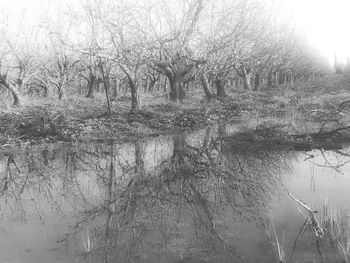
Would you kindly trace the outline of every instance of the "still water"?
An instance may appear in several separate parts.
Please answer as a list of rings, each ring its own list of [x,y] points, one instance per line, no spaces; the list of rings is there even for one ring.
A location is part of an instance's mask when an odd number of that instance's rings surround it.
[[[77,144],[58,143],[3,149],[0,154],[0,263],[7,262],[45,263],[52,262],[250,262],[307,262],[346,262],[342,245],[346,255],[348,217],[350,210],[350,150],[299,152],[277,149],[264,150],[260,148],[238,146],[224,139],[224,135],[235,132],[233,127],[222,126],[218,128],[209,128],[195,133],[144,139],[133,143]],[[307,210],[290,197],[288,192],[318,212],[316,215],[321,225],[327,212],[336,221],[342,240],[331,240],[328,235],[317,239],[310,224],[302,225],[309,217]]]

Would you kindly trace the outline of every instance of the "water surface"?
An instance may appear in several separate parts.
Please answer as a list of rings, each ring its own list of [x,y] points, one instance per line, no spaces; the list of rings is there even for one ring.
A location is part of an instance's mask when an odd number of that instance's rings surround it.
[[[316,245],[311,228],[306,228],[293,246],[308,213],[289,196],[289,192],[316,210],[325,204],[342,216],[348,216],[350,195],[349,150],[345,149],[337,152],[316,150],[308,153],[283,150],[244,149],[231,144],[222,137],[236,130],[223,124],[219,128],[208,128],[194,133],[145,139],[130,143],[82,144],[46,144],[8,149],[0,153],[0,262],[25,262],[29,263],[68,262],[278,262],[277,242],[283,247],[287,262],[342,262],[343,258],[336,247],[332,248],[322,241],[321,250]]]

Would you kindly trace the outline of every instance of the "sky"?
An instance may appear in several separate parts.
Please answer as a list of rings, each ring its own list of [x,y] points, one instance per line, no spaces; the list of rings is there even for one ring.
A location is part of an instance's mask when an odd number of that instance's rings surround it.
[[[310,41],[312,45],[319,49],[320,52],[332,62],[335,55],[341,60],[345,62],[347,58],[350,58],[350,0],[265,0],[272,1],[281,2],[285,8],[286,16],[291,17],[297,28],[299,28]],[[15,28],[19,26],[18,24],[21,20],[26,24],[35,23],[48,16],[54,17],[68,6],[75,6],[79,5],[80,0],[0,0],[0,10],[9,17],[10,25]],[[18,18],[23,16],[25,14],[22,20]]]
[[[346,62],[346,58],[350,58],[350,0],[281,0],[284,4],[288,6],[293,14],[294,19],[293,19],[297,27],[301,29],[306,37],[311,41],[312,45],[318,48],[323,55],[333,62],[335,54],[339,60]]]

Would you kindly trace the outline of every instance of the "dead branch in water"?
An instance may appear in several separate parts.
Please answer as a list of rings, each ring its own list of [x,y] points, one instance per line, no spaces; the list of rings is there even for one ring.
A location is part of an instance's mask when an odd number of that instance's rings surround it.
[[[304,202],[298,199],[293,195],[290,193],[288,193],[293,199],[308,211],[309,215],[309,221],[315,234],[316,238],[321,238],[325,236],[325,235],[324,231],[320,225],[320,224],[315,216],[315,213],[317,213],[317,211],[315,211],[309,206]]]

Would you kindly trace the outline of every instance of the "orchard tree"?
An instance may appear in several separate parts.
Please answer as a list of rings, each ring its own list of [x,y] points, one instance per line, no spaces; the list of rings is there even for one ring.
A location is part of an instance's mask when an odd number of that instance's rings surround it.
[[[83,69],[80,67],[81,55],[70,48],[71,39],[74,38],[77,33],[72,25],[73,21],[72,17],[67,18],[63,17],[58,21],[49,21],[47,26],[48,42],[46,50],[48,61],[46,71],[45,73],[50,83],[57,89],[58,99],[60,100],[66,97],[67,90],[69,86],[81,71]]]
[[[37,49],[41,46],[36,44],[38,31],[32,32],[31,39],[20,31],[18,35],[14,38],[9,36],[6,26],[1,29],[0,46],[1,51],[0,56],[0,85],[6,88],[11,94],[13,98],[13,105],[20,105],[22,94],[26,92],[24,89],[29,87],[32,80],[38,72],[38,58],[40,55]]]
[[[58,95],[58,99],[60,100],[66,97],[67,89],[80,70],[77,66],[80,60],[69,55],[62,51],[58,52],[55,51],[52,58],[50,68],[47,69],[48,78],[51,83],[56,87]]]
[[[21,99],[21,95],[18,89],[18,85],[17,84],[16,79],[12,73],[12,69],[11,65],[13,62],[11,54],[10,48],[7,42],[5,33],[3,31],[3,33],[0,40],[0,74],[0,87],[4,88],[10,92],[13,98],[13,105],[16,106],[20,105]]]
[[[204,27],[202,39],[202,56],[207,60],[206,71],[206,75],[211,83],[215,86],[217,96],[226,96],[225,87],[229,80],[241,78],[246,89],[251,89],[251,78],[253,70],[256,64],[261,64],[262,59],[268,51],[262,49],[261,44],[267,37],[269,33],[267,30],[267,21],[260,14],[264,12],[264,7],[260,1],[249,1],[238,0],[224,4],[224,0],[220,2],[221,4],[213,6],[207,13],[208,18],[204,23]],[[202,82],[204,88],[206,81]]]
[[[138,28],[140,21],[134,16],[130,15],[130,12],[137,12],[137,10],[117,10],[118,14],[115,19],[114,15],[103,20],[106,28],[110,35],[110,44],[112,48],[111,55],[112,60],[126,76],[131,94],[131,110],[136,111],[140,109],[138,92],[140,79],[147,62],[149,52],[144,41],[142,33]]]
[[[127,80],[131,93],[131,110],[139,110],[139,97],[138,93],[139,83],[145,67],[148,58],[147,37],[141,29],[142,17],[142,10],[136,8],[133,2],[127,3],[122,1],[121,3],[93,1],[87,1],[84,7],[84,18],[86,22],[89,34],[87,43],[89,43],[89,52],[83,51],[96,59],[98,68],[104,84],[107,100],[109,102],[108,95],[111,83],[111,72],[114,71],[114,75],[118,75],[119,72],[123,73]]]
[[[152,61],[151,67],[161,74],[165,75],[168,79],[170,86],[170,100],[176,102],[182,102],[185,96],[185,92],[183,88],[183,83],[193,78],[199,70],[200,66],[206,63],[206,61],[200,58],[193,57],[194,52],[191,48],[191,41],[193,40],[200,17],[204,7],[204,0],[194,0],[190,1],[182,1],[183,7],[178,18],[175,13],[179,10],[171,10],[171,1],[165,1],[162,7],[171,19],[167,21],[169,30],[161,32],[156,45],[158,56],[155,56]]]

